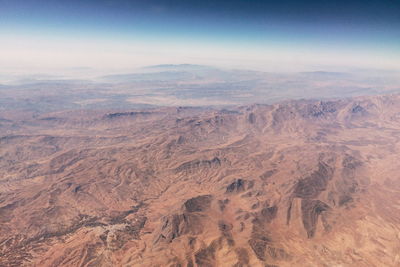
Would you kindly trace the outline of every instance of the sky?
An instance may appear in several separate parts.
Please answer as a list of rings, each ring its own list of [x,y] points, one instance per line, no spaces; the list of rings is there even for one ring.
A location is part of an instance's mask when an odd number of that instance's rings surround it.
[[[142,66],[157,64],[203,64],[233,68],[249,68],[271,71],[295,71],[350,67],[400,70],[400,0],[354,0],[340,1],[282,0],[278,1],[236,0],[227,1],[193,0],[178,1],[174,0],[113,0],[0,0],[0,71],[41,72],[94,69],[112,72],[124,71]]]

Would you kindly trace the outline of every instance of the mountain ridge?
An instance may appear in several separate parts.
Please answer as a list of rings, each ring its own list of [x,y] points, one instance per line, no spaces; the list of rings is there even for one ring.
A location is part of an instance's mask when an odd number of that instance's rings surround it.
[[[271,105],[234,106],[228,109],[175,107],[122,111],[65,111],[46,113],[36,116],[0,113],[1,117],[12,122],[0,121],[0,127],[5,130],[0,138],[0,219],[0,264],[6,266],[303,266],[395,266],[400,263],[398,251],[400,181],[396,175],[400,136],[400,95],[392,95],[321,101],[309,100],[288,101]]]

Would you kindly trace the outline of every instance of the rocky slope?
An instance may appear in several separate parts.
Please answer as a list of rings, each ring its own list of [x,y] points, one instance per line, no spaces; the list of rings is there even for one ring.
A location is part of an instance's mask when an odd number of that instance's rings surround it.
[[[398,172],[400,156],[400,96],[393,95],[329,101],[296,101],[270,105],[255,105],[221,110],[185,107],[127,111],[66,111],[36,115],[0,110],[0,266],[266,266],[400,266],[400,180]]]

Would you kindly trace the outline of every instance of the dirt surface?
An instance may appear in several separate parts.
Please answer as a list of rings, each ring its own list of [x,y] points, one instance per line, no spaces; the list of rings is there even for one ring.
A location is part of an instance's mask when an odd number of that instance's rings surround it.
[[[294,101],[271,105],[254,105],[221,110],[216,109],[175,107],[114,112],[104,110],[55,112],[36,115],[26,112],[0,111],[0,266],[266,266],[400,266],[400,260],[400,96],[392,95],[329,101]]]

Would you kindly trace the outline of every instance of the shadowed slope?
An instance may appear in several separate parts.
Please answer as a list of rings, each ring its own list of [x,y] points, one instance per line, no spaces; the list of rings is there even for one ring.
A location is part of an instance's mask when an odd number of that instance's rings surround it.
[[[190,108],[169,108],[127,112],[87,111],[56,112],[37,116],[0,114],[6,121],[0,121],[1,127],[8,128],[0,137],[0,265],[5,266],[312,266],[398,266],[399,262],[400,182],[397,176],[400,146],[400,99],[397,95],[332,101],[295,101],[266,106],[257,105],[221,110]]]

